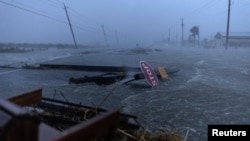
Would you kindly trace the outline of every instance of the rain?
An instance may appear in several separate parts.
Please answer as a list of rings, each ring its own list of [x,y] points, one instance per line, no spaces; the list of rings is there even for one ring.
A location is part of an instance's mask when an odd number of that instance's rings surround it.
[[[228,0],[191,0],[187,1],[179,0],[172,1],[168,0],[149,1],[141,0],[108,0],[104,1],[90,0],[76,0],[72,1],[66,0],[0,0],[0,59],[0,80],[1,97],[6,98],[38,87],[43,89],[43,95],[47,97],[53,97],[78,103],[84,103],[88,105],[98,105],[102,102],[102,106],[109,109],[118,108],[123,112],[138,116],[140,122],[147,124],[150,129],[155,130],[168,127],[169,125],[174,126],[183,138],[189,130],[188,140],[193,141],[207,140],[207,126],[213,124],[249,124],[250,110],[248,110],[250,85],[250,21],[248,17],[250,2],[246,0],[237,1],[232,0],[230,4],[230,19],[228,23]],[[159,86],[151,87],[145,79],[130,82],[124,85],[118,85],[114,89],[94,84],[69,84],[69,78],[79,78],[87,75],[92,76],[101,73],[90,71],[45,70],[22,69],[23,66],[37,66],[42,63],[51,64],[108,66],[117,66],[140,67],[139,61],[147,61],[155,70],[159,65],[167,69],[178,69],[178,72],[169,75],[167,79],[159,82]],[[55,90],[63,92],[65,96],[53,95]],[[102,100],[109,95],[103,104]],[[129,72],[131,76],[136,72]],[[229,28],[227,37],[227,25]]]

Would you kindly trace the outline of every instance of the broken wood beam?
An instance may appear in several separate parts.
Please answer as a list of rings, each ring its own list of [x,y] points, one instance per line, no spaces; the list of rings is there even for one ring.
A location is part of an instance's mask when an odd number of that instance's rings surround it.
[[[87,121],[85,121],[81,123],[63,131],[61,135],[53,139],[53,141],[67,141],[78,140],[91,141],[99,139],[107,134],[112,132],[114,130],[119,126],[119,111],[117,110],[110,110],[112,111],[108,111],[96,116]]]
[[[0,118],[1,116],[0,125],[0,140],[13,141],[23,140],[28,141],[37,141],[38,139],[38,126],[40,122],[38,117],[26,111],[17,105],[12,103],[8,100],[0,99]]]
[[[111,72],[121,72],[134,71],[138,72],[136,71],[140,71],[142,70],[138,67],[134,67],[118,66],[101,66],[85,65],[72,65],[56,64],[40,64],[40,69],[62,69],[62,70],[64,69],[69,70],[84,71],[88,71]]]
[[[33,104],[36,104],[41,101],[42,97],[42,89],[40,88],[36,89],[20,94],[12,97],[9,97],[7,100],[20,106],[25,106]]]

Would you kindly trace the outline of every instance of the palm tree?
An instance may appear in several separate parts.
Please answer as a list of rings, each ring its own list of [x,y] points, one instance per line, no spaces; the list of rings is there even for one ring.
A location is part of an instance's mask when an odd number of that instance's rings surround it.
[[[190,33],[191,31],[192,35],[190,35],[194,37],[194,46],[196,42],[196,36],[198,36],[198,46],[199,44],[199,27],[197,26],[193,26],[190,30]]]

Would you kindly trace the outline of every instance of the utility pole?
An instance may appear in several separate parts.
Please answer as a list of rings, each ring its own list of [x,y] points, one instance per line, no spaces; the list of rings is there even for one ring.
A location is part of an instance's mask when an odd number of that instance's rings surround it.
[[[177,44],[178,39],[178,35],[176,31],[176,37],[175,35],[176,41],[176,46],[178,43]]]
[[[226,50],[228,47],[228,42],[229,30],[230,16],[230,10],[231,4],[231,0],[229,0],[228,3],[228,13],[227,22],[227,26],[226,39]]]
[[[200,45],[200,33],[199,26],[197,26],[198,30],[198,48]]]
[[[68,14],[67,9],[64,3],[63,3],[66,14],[67,18],[71,31],[73,38],[76,49],[77,47],[77,46],[74,34],[70,20]]]
[[[115,32],[117,45],[120,46],[119,41],[118,35],[116,30]]]
[[[180,20],[182,21],[181,25],[182,29],[182,34],[181,45],[183,45],[183,31],[184,27],[183,18]]]
[[[107,38],[104,28],[103,24],[101,27],[102,27],[103,32],[106,44],[106,47],[109,47]]]
[[[170,44],[170,29],[169,27],[168,37],[168,41]]]

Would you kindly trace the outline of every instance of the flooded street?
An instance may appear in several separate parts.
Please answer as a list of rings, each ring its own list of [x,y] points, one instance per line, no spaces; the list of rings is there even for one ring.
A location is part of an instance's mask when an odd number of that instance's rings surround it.
[[[168,0],[154,1],[133,0],[119,1],[115,0],[105,1],[89,1],[43,0],[39,1],[29,0],[0,0],[1,21],[0,26],[0,97],[4,99],[36,89],[42,88],[42,96],[48,98],[83,104],[89,106],[110,109],[118,108],[121,112],[137,116],[139,122],[151,131],[176,129],[183,139],[187,135],[187,141],[208,141],[208,125],[214,124],[239,125],[237,124],[250,125],[250,81],[250,21],[247,13],[250,13],[250,0],[238,1],[234,0],[191,0],[187,1],[179,0],[172,1]],[[139,79],[145,77],[140,69],[140,64],[143,60],[156,70],[160,66],[171,72],[179,70],[175,73],[168,74],[167,80],[160,80],[158,87],[151,87],[145,79]],[[70,65],[76,65],[73,67],[92,66],[87,69],[93,69],[92,65],[101,68],[105,67],[113,70],[114,67],[125,68],[138,68],[132,71],[124,72],[104,72],[64,69]],[[92,83],[72,84],[81,81],[92,81],[100,78],[108,83],[114,80],[122,79],[122,81],[106,86]],[[211,136],[227,136],[228,131],[215,129]],[[149,75],[153,77],[152,70],[145,67]],[[63,67],[59,69],[47,67],[53,65]],[[151,77],[154,84],[158,84],[158,79]],[[240,128],[234,131],[246,133]],[[105,81],[103,77],[113,78]],[[240,136],[240,134],[231,135],[231,131],[229,136]]]
[[[43,96],[53,98],[94,106],[100,104],[108,95],[108,99],[100,106],[107,108],[117,108],[126,113],[136,115],[141,123],[146,124],[148,128],[155,130],[161,128],[165,129],[172,126],[178,130],[183,137],[189,129],[188,140],[193,141],[207,140],[207,124],[250,124],[250,111],[248,108],[250,95],[250,48],[230,48],[226,50],[223,48],[203,48],[181,47],[157,47],[148,47],[142,52],[137,52],[133,49],[116,48],[112,49],[90,49],[87,51],[81,50],[73,55],[67,57],[55,59],[46,59],[45,63],[56,64],[93,65],[108,65],[138,67],[141,60],[147,61],[152,67],[163,66],[166,68],[174,67],[179,69],[180,71],[171,76],[165,81],[161,81],[159,86],[155,88],[151,88],[145,80],[134,81],[125,85],[121,85],[110,87],[91,84],[69,84],[67,80],[71,77],[81,77],[85,75],[93,75],[97,72],[70,71],[64,70],[33,70],[2,68],[0,71],[0,80],[1,97],[6,97],[24,92],[39,87],[43,88]]]

